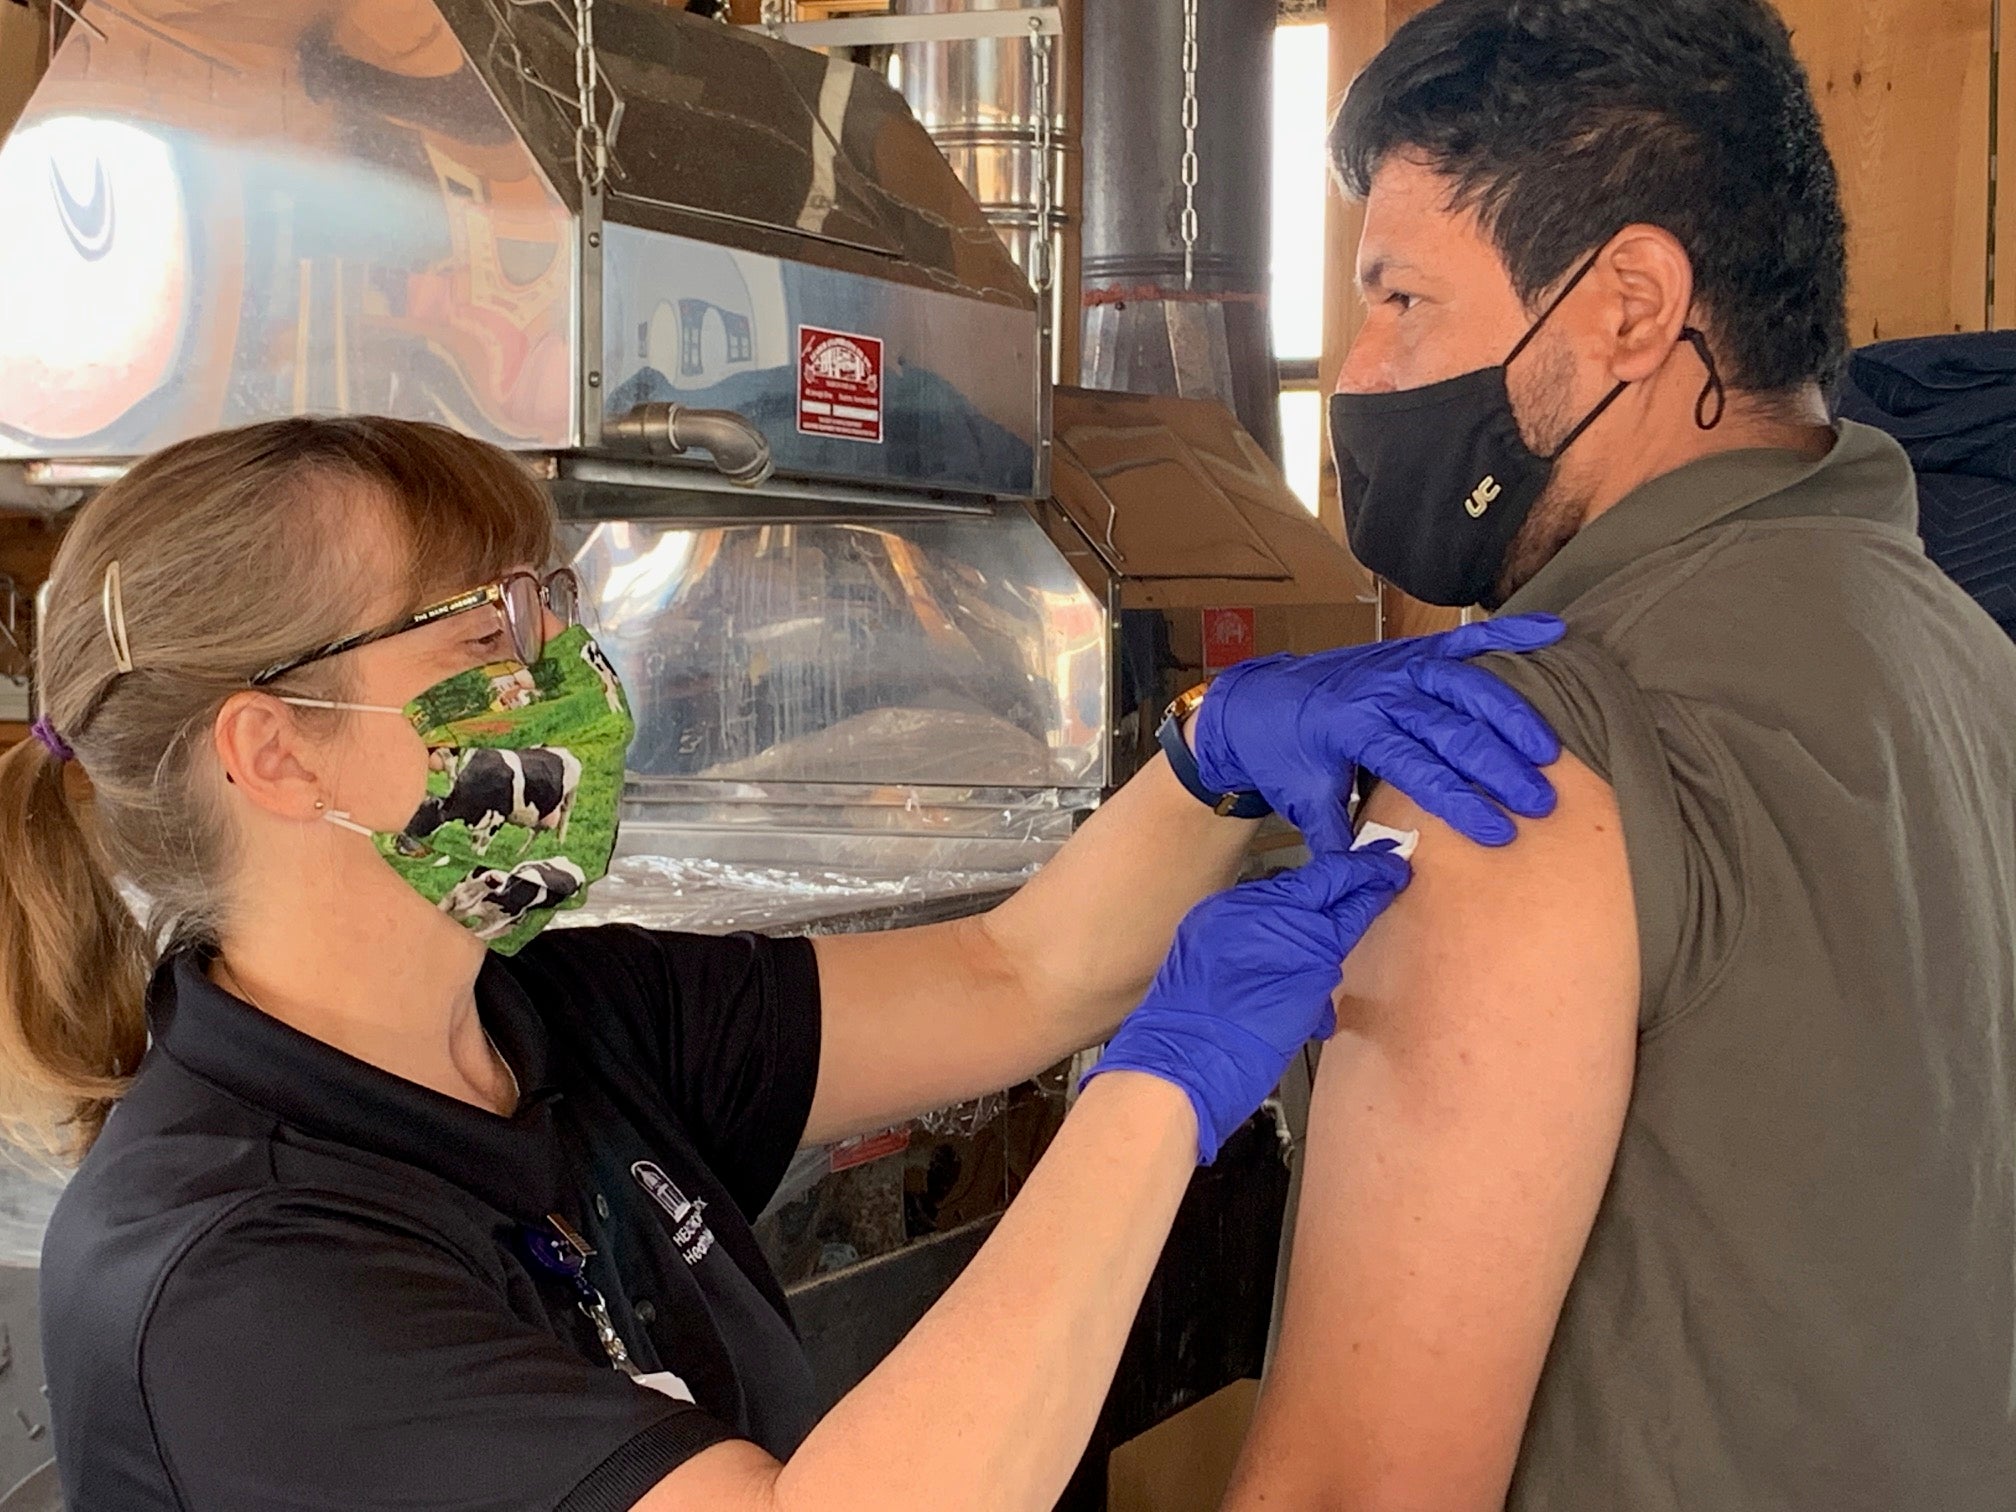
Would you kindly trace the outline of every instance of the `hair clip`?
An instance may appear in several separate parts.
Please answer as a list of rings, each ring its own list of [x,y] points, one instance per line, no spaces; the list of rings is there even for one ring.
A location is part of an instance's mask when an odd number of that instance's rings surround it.
[[[105,572],[101,600],[106,629],[117,671],[123,675],[135,670],[130,648],[124,611],[120,562],[116,559],[109,562]]]

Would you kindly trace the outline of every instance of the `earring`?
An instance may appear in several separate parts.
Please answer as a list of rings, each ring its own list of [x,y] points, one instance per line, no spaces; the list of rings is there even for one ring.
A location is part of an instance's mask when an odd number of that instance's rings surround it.
[[[319,812],[325,810],[327,806],[325,800],[319,798],[314,801],[314,808]]]

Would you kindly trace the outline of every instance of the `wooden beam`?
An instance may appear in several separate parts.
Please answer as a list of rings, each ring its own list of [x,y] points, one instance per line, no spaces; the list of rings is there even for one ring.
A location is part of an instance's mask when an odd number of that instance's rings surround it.
[[[1066,221],[1056,272],[1058,318],[1056,365],[1064,383],[1076,384],[1080,379],[1083,320],[1082,253],[1084,210],[1084,5],[1098,0],[1060,0],[1062,32],[1056,54],[1059,60],[1064,141],[1063,180],[1059,204]]]

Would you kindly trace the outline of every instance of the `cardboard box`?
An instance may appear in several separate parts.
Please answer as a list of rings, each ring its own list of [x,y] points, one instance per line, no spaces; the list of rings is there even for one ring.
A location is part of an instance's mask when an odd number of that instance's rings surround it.
[[[1108,1512],[1216,1512],[1226,1492],[1257,1401],[1258,1382],[1238,1381],[1113,1451],[1109,1459]]]

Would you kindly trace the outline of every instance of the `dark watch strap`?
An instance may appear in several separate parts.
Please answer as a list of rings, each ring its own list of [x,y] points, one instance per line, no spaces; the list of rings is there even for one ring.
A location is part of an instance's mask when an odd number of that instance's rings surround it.
[[[1252,820],[1264,818],[1274,810],[1258,791],[1215,793],[1204,784],[1195,756],[1184,737],[1182,716],[1173,714],[1164,720],[1158,732],[1158,741],[1175,775],[1187,791],[1220,816]]]

